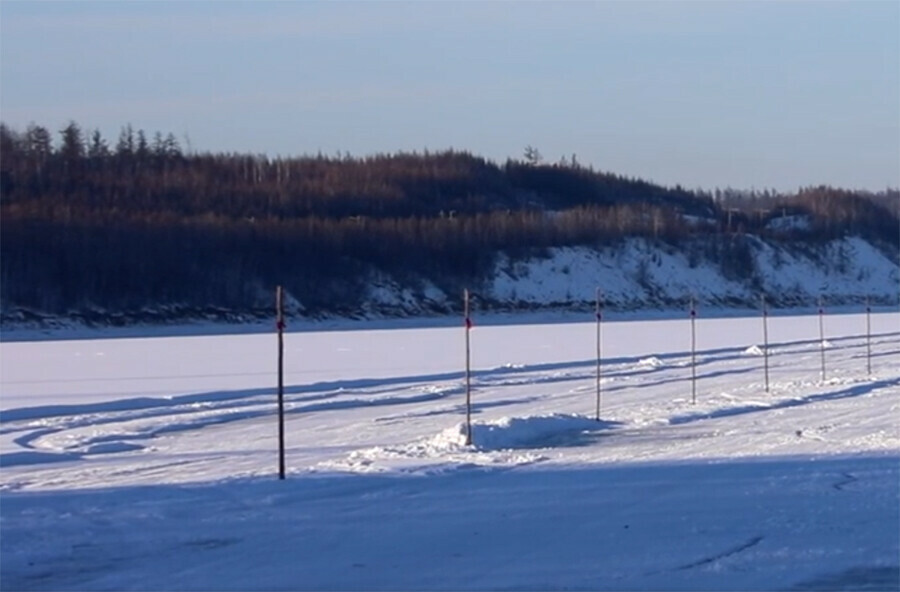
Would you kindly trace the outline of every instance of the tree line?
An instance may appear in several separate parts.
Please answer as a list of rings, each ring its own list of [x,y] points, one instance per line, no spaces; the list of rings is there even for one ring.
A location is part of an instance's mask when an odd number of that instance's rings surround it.
[[[897,190],[870,194],[826,187],[808,188],[791,195],[728,190],[711,192],[666,187],[581,166],[576,159],[545,165],[533,155],[499,164],[463,151],[381,154],[366,157],[311,155],[287,158],[231,153],[199,153],[183,149],[173,134],[148,134],[125,125],[113,145],[97,131],[85,131],[72,121],[54,136],[46,127],[33,124],[22,132],[0,124],[0,295],[4,308],[23,307],[54,313],[91,309],[136,310],[149,306],[216,307],[245,310],[270,308],[271,287],[281,282],[311,310],[354,309],[363,297],[367,270],[374,267],[400,277],[426,277],[448,290],[483,280],[497,252],[534,253],[549,247],[611,243],[627,236],[641,236],[675,243],[699,232],[726,242],[733,235],[750,233],[790,239],[819,240],[854,232],[890,244],[898,244]],[[813,225],[799,238],[794,230],[770,229],[771,219],[789,214],[807,216]]]

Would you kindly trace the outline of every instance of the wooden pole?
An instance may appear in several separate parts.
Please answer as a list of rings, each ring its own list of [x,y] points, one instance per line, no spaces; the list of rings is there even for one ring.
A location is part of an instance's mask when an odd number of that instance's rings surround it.
[[[596,291],[596,307],[595,311],[596,321],[596,420],[600,422],[601,404],[601,373],[602,369],[601,365],[602,355],[602,316],[601,291],[599,286]]]
[[[465,367],[466,399],[466,445],[472,445],[471,413],[471,390],[470,349],[470,332],[472,325],[470,316],[469,293],[468,289],[464,289],[464,312],[465,334]]]
[[[825,351],[824,328],[824,314],[823,299],[819,295],[818,302],[819,329],[820,343],[821,365],[821,378],[823,382],[826,378]]]
[[[764,359],[765,385],[766,392],[770,392],[769,379],[768,341],[767,320],[768,314],[765,296],[765,294],[761,294],[762,319],[763,325],[764,349],[763,347]]]
[[[692,381],[692,403],[696,405],[696,336],[695,325],[696,317],[695,300],[693,296],[691,296],[690,307],[691,331],[691,359]]]
[[[277,329],[278,339],[278,430],[279,452],[279,480],[285,480],[285,437],[284,414],[283,361],[283,331],[285,326],[283,308],[283,290],[282,286],[278,286],[276,290]]]
[[[870,320],[871,316],[871,308],[868,295],[866,298],[866,338],[867,360],[867,370],[868,376],[872,376],[871,363],[871,324]]]

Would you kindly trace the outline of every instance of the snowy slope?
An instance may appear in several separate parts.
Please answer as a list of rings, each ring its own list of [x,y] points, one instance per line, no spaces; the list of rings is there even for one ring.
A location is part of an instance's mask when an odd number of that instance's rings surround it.
[[[770,390],[765,391],[760,318],[706,319],[697,321],[697,398],[692,402],[689,322],[682,320],[604,322],[600,419],[596,421],[596,326],[593,322],[477,326],[472,330],[473,446],[464,444],[463,330],[457,327],[290,333],[286,336],[287,481],[276,480],[275,341],[271,334],[0,343],[0,585],[5,589],[189,590],[228,589],[618,589],[897,589],[900,585],[900,424],[900,313],[873,314],[871,342],[862,315],[825,316],[825,342],[819,341],[816,316],[769,318]]]
[[[858,311],[867,297],[876,305],[896,308],[900,303],[900,253],[886,254],[860,238],[850,237],[817,246],[800,242],[767,242],[747,235],[735,238],[743,257],[731,262],[707,236],[687,241],[677,247],[662,242],[635,238],[602,248],[577,247],[548,249],[545,257],[513,257],[499,252],[494,266],[483,281],[472,281],[479,309],[500,312],[587,310],[593,304],[597,287],[602,290],[607,309],[619,312],[684,310],[692,295],[705,310],[758,309],[760,294],[764,293],[770,306],[807,312],[822,295],[827,306],[854,305]],[[286,296],[288,318],[297,321],[356,319],[366,320],[445,316],[461,309],[460,295],[464,286],[438,288],[436,278],[416,277],[396,278],[381,270],[369,269],[359,283],[364,289],[346,302],[334,301],[334,310],[310,310],[289,292]],[[131,313],[96,310],[76,312],[65,318],[46,316],[36,312],[0,308],[0,317],[6,340],[24,329],[80,328],[86,326],[145,326],[192,323],[256,324],[271,313],[268,309],[196,311],[167,305],[149,306]]]
[[[785,306],[808,306],[821,295],[830,303],[860,302],[867,297],[884,304],[897,304],[900,293],[900,269],[897,264],[864,240],[852,237],[830,242],[820,249],[801,251],[795,246],[775,244],[752,238],[749,245],[753,268],[745,270],[746,278],[739,280],[726,277],[719,262],[702,257],[692,261],[687,253],[641,239],[631,239],[620,245],[603,249],[581,248],[552,249],[549,257],[518,261],[504,258],[499,264],[487,294],[497,302],[536,305],[562,305],[573,302],[593,302],[597,287],[601,288],[608,305],[622,308],[681,307],[694,295],[702,304],[724,306],[736,305],[755,306],[761,292],[765,292],[770,303]]]
[[[900,273],[896,264],[887,259],[884,254],[862,239],[852,237],[829,243],[817,254],[819,261],[810,256],[775,248],[761,241],[756,256],[756,266],[759,280],[765,292],[773,294],[791,295],[798,299],[807,299],[820,293],[831,301],[859,300],[862,295],[882,299],[886,302],[896,302],[900,291]]]
[[[601,288],[607,305],[628,308],[687,302],[692,294],[704,302],[749,301],[755,294],[743,283],[727,280],[713,264],[705,262],[692,267],[683,253],[666,251],[643,240],[633,240],[620,247],[602,250],[583,248],[564,248],[552,250],[549,258],[515,262],[503,261],[498,267],[498,272],[489,292],[494,299],[504,302],[561,305],[573,302],[590,302],[594,300],[597,287]]]

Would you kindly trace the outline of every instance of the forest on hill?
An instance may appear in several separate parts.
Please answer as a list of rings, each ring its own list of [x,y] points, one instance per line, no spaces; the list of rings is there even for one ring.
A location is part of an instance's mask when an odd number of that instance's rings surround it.
[[[724,189],[709,191],[670,188],[581,166],[575,157],[547,164],[531,146],[522,159],[498,164],[464,151],[271,158],[264,155],[185,152],[172,134],[152,134],[125,125],[115,143],[72,122],[56,134],[34,123],[23,131],[0,125],[0,300],[3,312],[19,308],[57,315],[80,310],[135,311],[156,306],[171,306],[186,310],[222,309],[250,311],[271,307],[271,287],[281,283],[311,311],[339,312],[350,309],[371,268],[411,280],[425,277],[446,291],[483,280],[498,253],[533,254],[550,247],[608,245],[627,237],[645,237],[673,244],[703,234],[727,257],[728,246],[744,235],[813,243],[853,234],[895,250],[900,243],[900,194],[895,188],[875,193],[820,186],[801,189],[794,193]],[[771,223],[802,216],[804,226]]]

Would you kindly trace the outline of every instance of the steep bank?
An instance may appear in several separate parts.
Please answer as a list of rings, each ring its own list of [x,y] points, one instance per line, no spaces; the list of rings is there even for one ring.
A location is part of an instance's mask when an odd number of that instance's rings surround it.
[[[896,259],[865,241],[856,237],[836,240],[815,247],[805,243],[776,243],[745,235],[726,253],[716,253],[703,239],[687,243],[680,248],[642,239],[629,239],[614,247],[600,249],[572,248],[553,249],[547,258],[521,260],[503,259],[488,290],[491,300],[501,305],[528,306],[564,305],[572,302],[593,303],[598,286],[607,306],[622,309],[682,307],[693,296],[699,303],[720,307],[757,305],[762,293],[772,305],[786,308],[808,306],[821,296],[830,304],[860,303],[867,299],[884,305],[897,304],[900,288],[900,271]]]
[[[743,234],[725,243],[698,237],[675,244],[633,237],[608,246],[551,248],[528,254],[497,253],[488,274],[470,284],[477,311],[535,311],[588,310],[593,306],[597,287],[601,290],[605,309],[616,311],[660,311],[684,309],[691,297],[705,308],[756,308],[763,293],[771,306],[781,308],[809,308],[821,295],[828,306],[861,304],[867,300],[877,306],[897,306],[900,301],[900,267],[897,253],[853,236],[821,243],[770,241]],[[290,293],[287,299],[287,316],[294,319],[352,319],[395,318],[456,314],[460,307],[459,291],[440,276],[408,275],[402,278],[368,266],[348,287],[344,298],[336,298],[331,307],[312,310]],[[136,310],[106,310],[95,307],[62,315],[51,315],[20,308],[2,310],[2,329],[85,325],[89,326],[160,325],[191,321],[243,323],[270,318],[273,310],[266,302],[268,294],[260,289],[260,306],[252,309],[200,308],[176,305],[146,306]]]

